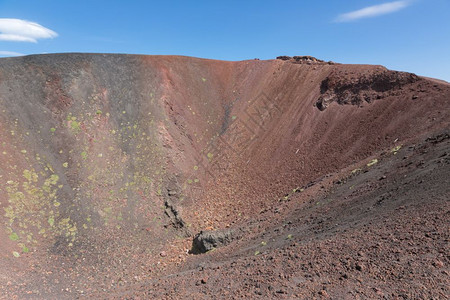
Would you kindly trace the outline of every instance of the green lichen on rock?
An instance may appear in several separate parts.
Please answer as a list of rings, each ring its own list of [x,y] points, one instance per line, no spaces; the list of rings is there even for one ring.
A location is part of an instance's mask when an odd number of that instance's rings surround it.
[[[19,239],[19,235],[18,237],[17,233],[14,232],[9,235],[10,240],[15,241],[17,241]]]
[[[8,180],[6,189],[8,200],[8,206],[4,208],[4,215],[7,220],[6,227],[10,240],[18,242],[21,248],[24,253],[28,252],[30,248],[38,243],[38,236],[45,238],[50,236],[55,237],[73,229],[77,227],[72,224],[68,225],[66,220],[56,221],[59,219],[60,213],[57,209],[59,205],[55,205],[58,201],[57,196],[58,192],[61,187],[59,184],[59,176],[56,174],[51,174],[46,177],[40,176],[35,169],[27,169],[22,171],[22,177],[15,180]]]
[[[81,151],[81,156],[85,161],[87,158],[87,153],[88,152],[84,151],[82,153]]]
[[[166,188],[163,183],[166,174],[165,167],[167,163],[166,151],[163,146],[167,130],[160,131],[160,127],[167,126],[164,115],[158,115],[158,111],[152,111],[153,115],[145,119],[130,119],[134,112],[125,106],[118,109],[119,119],[105,106],[85,101],[81,107],[74,105],[71,112],[58,124],[54,123],[50,129],[43,127],[43,134],[47,134],[56,151],[52,157],[34,152],[32,156],[23,151],[21,155],[27,157],[28,165],[20,172],[20,165],[8,179],[8,205],[4,208],[7,221],[7,233],[18,246],[16,251],[20,254],[35,250],[38,245],[57,245],[67,250],[82,237],[102,236],[105,231],[130,230],[129,224],[133,224],[136,229],[144,223],[148,226],[161,220],[152,221],[157,214],[161,214],[160,204]],[[18,144],[17,149],[31,149]],[[16,138],[21,132],[16,131]]]
[[[76,133],[79,133],[80,129],[81,131],[80,122],[74,121],[70,121],[70,126],[72,130]]]
[[[77,121],[77,117],[73,116],[72,113],[69,113],[66,118],[69,129],[71,129],[74,134],[78,134],[81,130],[81,125],[80,121]]]

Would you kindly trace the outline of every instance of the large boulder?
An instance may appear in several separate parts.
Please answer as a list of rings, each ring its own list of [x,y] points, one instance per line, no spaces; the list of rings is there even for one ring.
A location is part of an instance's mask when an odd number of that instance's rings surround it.
[[[229,244],[233,239],[237,238],[236,234],[234,230],[228,229],[230,230],[214,231],[202,231],[194,236],[193,243],[191,253],[196,254],[205,253],[215,248]]]

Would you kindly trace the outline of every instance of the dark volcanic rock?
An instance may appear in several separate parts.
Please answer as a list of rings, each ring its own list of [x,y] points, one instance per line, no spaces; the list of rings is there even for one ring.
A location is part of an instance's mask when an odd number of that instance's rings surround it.
[[[324,61],[311,56],[294,56],[293,59],[294,59],[296,63],[305,63],[309,64],[316,63],[325,63]]]
[[[362,76],[354,77],[339,72],[330,74],[327,78],[322,81],[320,88],[321,94],[316,103],[316,107],[323,112],[331,102],[336,102],[341,105],[349,104],[359,106],[365,102],[369,103],[376,99],[381,99],[394,94],[405,86],[421,80],[417,75],[409,73],[384,70]]]
[[[292,57],[288,56],[278,56],[277,59],[285,61],[290,61],[291,63],[300,64],[327,64],[325,61],[318,59],[312,56],[296,56]]]
[[[237,238],[235,231],[230,229],[231,230],[217,231],[202,231],[194,237],[193,242],[191,253],[196,254],[205,253],[215,248],[229,244],[233,239]]]
[[[289,56],[279,56],[275,59],[283,60],[287,61],[285,60],[290,60],[293,58]]]

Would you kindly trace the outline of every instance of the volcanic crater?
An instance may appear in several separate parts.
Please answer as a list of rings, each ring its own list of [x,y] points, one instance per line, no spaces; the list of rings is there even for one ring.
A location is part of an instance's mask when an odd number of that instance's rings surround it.
[[[284,299],[404,299],[423,298],[444,299],[449,297],[450,179],[450,83],[371,65],[350,65],[327,62],[308,56],[282,57],[272,60],[220,61],[187,57],[73,53],[0,58],[0,298],[5,299],[193,299],[279,298]]]

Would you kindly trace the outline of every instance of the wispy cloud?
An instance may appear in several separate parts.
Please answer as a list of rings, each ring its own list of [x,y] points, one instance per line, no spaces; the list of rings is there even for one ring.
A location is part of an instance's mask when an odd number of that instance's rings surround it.
[[[354,11],[342,14],[337,17],[335,21],[338,22],[347,22],[354,21],[359,19],[373,17],[391,13],[398,11],[410,5],[412,1],[397,1],[366,7],[359,10]]]
[[[0,49],[0,56],[21,56],[26,55],[21,53],[10,51],[1,51]]]
[[[43,39],[54,38],[58,36],[58,34],[52,30],[42,26],[37,23],[19,19],[0,18],[0,41],[32,42],[36,44],[38,39]]]

